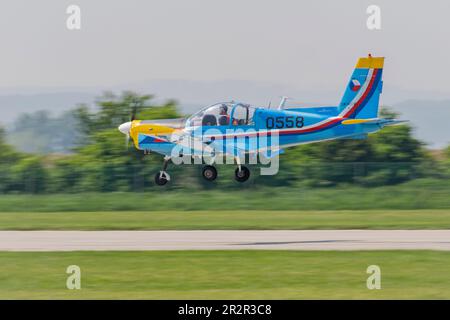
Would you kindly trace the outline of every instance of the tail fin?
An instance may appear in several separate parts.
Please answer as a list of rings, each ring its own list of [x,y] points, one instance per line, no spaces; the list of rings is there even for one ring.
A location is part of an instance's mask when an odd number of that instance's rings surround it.
[[[372,57],[369,53],[369,56],[365,58],[360,58],[357,63],[353,73],[345,91],[344,95],[339,105],[339,111],[341,117],[348,118],[355,118],[359,119],[376,118],[378,115],[379,101],[379,97],[382,91],[382,74],[384,61],[384,57]]]

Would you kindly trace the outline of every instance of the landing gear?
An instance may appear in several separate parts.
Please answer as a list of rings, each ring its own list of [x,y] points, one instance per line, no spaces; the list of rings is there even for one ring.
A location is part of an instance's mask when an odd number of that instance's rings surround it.
[[[205,180],[210,181],[214,181],[217,177],[217,171],[215,167],[210,165],[206,165],[202,170],[202,175]]]
[[[167,172],[163,171],[159,171],[161,172],[156,173],[155,178],[155,183],[160,186],[161,186],[165,185],[169,180],[170,182],[170,176]]]
[[[169,180],[170,182],[170,176],[166,171],[170,158],[170,157],[165,156],[167,157],[164,157],[163,169],[155,175],[155,182],[156,184],[161,186],[165,185]]]
[[[235,180],[239,182],[244,182],[248,180],[250,176],[250,171],[247,167],[240,165],[235,171]]]
[[[169,174],[167,172],[167,167],[172,157],[167,156],[164,158],[164,162],[162,170],[155,174],[155,183],[160,186],[166,185],[171,179]],[[238,166],[235,171],[235,180],[242,183],[248,180],[250,176],[250,170],[246,167],[242,165],[238,159],[236,159]],[[202,175],[204,179],[208,181],[215,181],[218,175],[217,170],[214,166],[210,165],[205,165],[202,170]]]

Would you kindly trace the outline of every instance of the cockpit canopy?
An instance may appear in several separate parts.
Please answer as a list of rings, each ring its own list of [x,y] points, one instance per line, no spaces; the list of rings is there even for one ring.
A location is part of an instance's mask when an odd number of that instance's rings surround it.
[[[209,126],[237,126],[254,125],[253,118],[256,108],[247,104],[230,102],[225,102],[221,103],[218,103],[204,108],[187,119],[186,127]]]

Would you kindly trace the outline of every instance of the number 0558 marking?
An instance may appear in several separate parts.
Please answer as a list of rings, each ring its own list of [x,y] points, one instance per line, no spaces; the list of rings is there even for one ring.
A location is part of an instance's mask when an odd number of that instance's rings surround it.
[[[291,116],[283,117],[285,116],[281,116],[277,117],[267,117],[266,120],[266,125],[267,129],[271,129],[276,128],[276,129],[287,128],[300,128],[304,126],[304,118],[301,116]]]

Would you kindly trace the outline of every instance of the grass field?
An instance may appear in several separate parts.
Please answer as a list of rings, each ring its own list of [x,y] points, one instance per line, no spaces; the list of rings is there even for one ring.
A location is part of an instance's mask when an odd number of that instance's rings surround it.
[[[165,251],[159,252],[114,252],[22,253],[0,252],[0,299],[137,299],[315,299],[394,299],[450,299],[449,252],[411,251],[338,252],[334,251],[314,252],[288,251]],[[66,290],[66,267],[76,264],[81,268],[81,290]],[[381,268],[381,290],[370,290],[366,289],[367,267],[374,264]]]
[[[442,179],[436,180],[418,179],[401,185],[368,188],[349,186],[335,186],[331,188],[290,187],[260,188],[253,186],[238,186],[234,189],[226,190],[218,190],[213,188],[209,190],[172,190],[165,188],[156,188],[150,191],[134,193],[130,192],[34,195],[0,195],[0,212],[57,212],[76,211],[80,212],[107,211],[162,211],[179,210],[188,211],[203,210],[207,211],[216,210],[339,210],[394,209],[410,210],[415,209],[450,209],[450,181]]]
[[[43,213],[38,212],[28,213],[21,212],[7,213],[0,213],[0,230],[174,230],[265,229],[450,229],[450,210],[406,210],[326,211],[218,211],[212,210],[210,211],[177,211],[129,212],[125,211],[113,212],[77,212]]]

